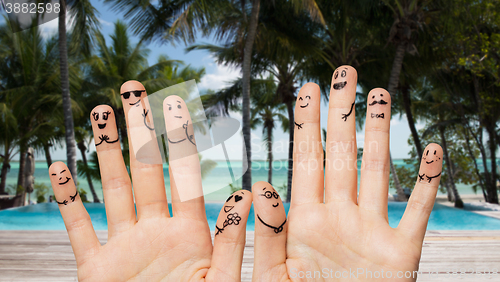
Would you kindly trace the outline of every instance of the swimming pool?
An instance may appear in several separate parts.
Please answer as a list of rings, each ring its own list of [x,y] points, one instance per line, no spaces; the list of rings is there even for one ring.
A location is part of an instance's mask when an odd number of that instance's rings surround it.
[[[0,211],[0,230],[65,230],[64,224],[56,203],[44,203],[42,204],[32,205],[18,208],[14,208]],[[468,211],[460,210],[436,204],[431,214],[428,226],[428,230],[500,230],[500,220],[477,214]],[[107,230],[107,223],[104,204],[86,203],[85,206],[91,217],[95,230]],[[388,206],[390,226],[397,227],[406,207],[406,203],[394,203],[390,202]],[[210,229],[214,231],[217,217],[222,207],[223,203],[209,203],[205,206]],[[247,230],[254,230],[254,215],[252,207],[248,221]],[[289,204],[284,203],[285,208],[288,212]]]

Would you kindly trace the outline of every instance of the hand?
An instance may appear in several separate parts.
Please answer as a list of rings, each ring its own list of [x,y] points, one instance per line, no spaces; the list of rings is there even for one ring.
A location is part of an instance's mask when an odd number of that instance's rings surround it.
[[[326,150],[326,173],[323,172],[323,155],[320,130],[320,91],[317,85],[310,83],[303,86],[298,95],[296,110],[296,123],[302,124],[302,128],[295,128],[292,194],[288,220],[284,225],[285,213],[280,199],[268,183],[260,182],[253,186],[254,207],[256,212],[254,281],[320,281],[327,280],[372,281],[376,277],[403,277],[399,280],[415,281],[420,258],[427,222],[433,206],[439,183],[442,163],[442,151],[439,145],[430,143],[425,150],[417,181],[403,217],[397,228],[391,228],[388,223],[389,149],[389,138],[391,99],[388,92],[380,88],[374,89],[369,93],[365,129],[365,141],[361,171],[359,198],[357,194],[357,154],[354,105],[356,92],[357,76],[355,69],[349,66],[341,66],[334,72],[330,97]],[[275,229],[282,225],[283,229]]]
[[[76,188],[68,168],[61,162],[54,163],[49,170],[55,196],[60,203],[67,202],[59,205],[77,262],[79,281],[239,281],[245,240],[245,228],[252,199],[251,192],[239,191],[229,198],[221,212],[216,224],[224,230],[215,236],[213,248],[202,193],[199,159],[193,139],[168,144],[171,153],[169,170],[172,198],[173,218],[169,213],[164,183],[163,168],[157,142],[150,142],[156,138],[152,119],[145,114],[150,108],[143,85],[136,81],[129,81],[122,86],[121,91],[127,123],[130,145],[130,169],[134,186],[134,194],[124,162],[118,136],[114,113],[111,107],[104,105],[92,109],[91,118],[99,161],[108,226],[108,243],[101,246],[94,231],[89,217],[79,197],[75,195]],[[182,128],[183,124],[192,122],[183,99],[177,96],[170,96],[164,100],[165,123],[170,139],[180,140],[192,134],[192,127]],[[174,104],[175,115],[168,104]],[[134,206],[134,196],[137,210],[137,218]]]

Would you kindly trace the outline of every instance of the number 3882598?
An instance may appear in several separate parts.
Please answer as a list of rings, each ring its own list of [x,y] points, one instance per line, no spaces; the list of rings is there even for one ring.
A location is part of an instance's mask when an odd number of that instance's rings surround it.
[[[10,14],[10,13],[19,14],[34,14],[39,13],[37,14],[50,13],[59,13],[61,8],[59,3],[5,3],[5,11]]]

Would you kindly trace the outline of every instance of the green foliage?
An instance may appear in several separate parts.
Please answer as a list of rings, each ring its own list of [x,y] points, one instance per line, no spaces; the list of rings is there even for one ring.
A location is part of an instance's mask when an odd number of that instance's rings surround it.
[[[281,198],[282,199],[287,199],[287,182],[284,182],[282,185],[278,186],[273,186],[273,188],[277,191]]]
[[[49,188],[45,183],[41,183],[35,182],[34,187],[34,191],[37,203],[43,203],[47,201],[48,200],[44,197],[49,193]]]
[[[87,193],[84,189],[80,188],[78,188],[78,192],[80,197],[82,201],[82,202],[87,203],[89,203],[90,202],[87,197]]]
[[[15,184],[11,184],[6,186],[6,190],[7,194],[12,195],[17,195],[23,192],[23,190],[22,186],[16,186]]]
[[[235,183],[231,183],[230,185],[229,183],[230,190],[230,194],[232,194],[242,189],[242,187],[241,186],[237,186]]]

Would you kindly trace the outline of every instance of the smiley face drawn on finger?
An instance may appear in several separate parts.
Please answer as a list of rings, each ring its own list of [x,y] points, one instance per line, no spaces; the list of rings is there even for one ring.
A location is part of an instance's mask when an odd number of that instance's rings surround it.
[[[440,153],[438,153],[438,150],[434,149],[435,150],[427,149],[424,153],[422,157],[422,161],[425,165],[426,166],[431,168],[441,161]],[[438,174],[431,176],[424,173],[418,175],[418,181],[420,182],[424,182],[431,183],[432,179],[439,177],[442,173],[440,171]]]
[[[139,106],[139,103],[142,97],[142,94],[146,92],[146,90],[130,90],[132,91],[127,91],[120,94],[124,99],[125,101],[126,99],[131,107],[132,106]],[[133,95],[135,98],[134,100]],[[131,97],[132,97],[132,99],[130,99]]]
[[[58,179],[59,182],[57,183],[60,185],[64,185],[68,183],[71,179],[71,174],[65,169],[58,174],[60,175]],[[57,176],[57,174],[56,173],[52,173],[51,176]]]
[[[230,204],[232,203],[230,202],[234,197],[234,202],[235,204],[243,199],[243,197],[237,194],[235,195],[233,194],[227,199],[223,208],[226,213],[227,213],[233,209],[234,207],[235,206]],[[243,195],[245,194],[241,191],[240,194]]]
[[[241,218],[237,212],[235,212],[227,215],[222,227],[215,226],[217,230],[216,235],[215,233],[216,236],[220,234],[224,231],[227,226],[232,225],[238,225],[241,220]],[[243,191],[239,191],[241,195],[235,194],[231,195],[226,201],[223,208],[224,212],[227,213],[234,209],[236,203],[242,200],[244,195],[245,195]],[[231,203],[234,198],[234,204]]]
[[[383,105],[387,105],[388,103],[383,99],[384,95],[384,94],[380,93],[382,94],[373,94],[369,99],[372,101],[367,105],[372,106],[373,106],[377,104]],[[380,100],[377,100],[378,99]]]
[[[166,103],[167,108],[166,106],[165,110],[168,112],[166,114],[176,119],[183,119],[183,108],[185,105],[180,100],[176,100],[172,103]],[[171,144],[177,144],[187,140],[192,144],[196,146],[194,135],[189,133],[189,118],[183,125],[184,132],[186,137],[176,140],[171,140],[168,136],[167,139]]]
[[[441,160],[441,156],[440,158],[437,154],[437,150],[434,150],[433,155],[432,153],[430,157],[429,154],[430,150],[428,149],[425,153],[423,157],[423,162],[424,160],[426,164],[430,164],[436,161],[436,162],[440,160]]]
[[[334,74],[334,80],[340,79],[345,79],[345,78],[347,75],[348,68],[346,67],[342,67],[344,68],[337,69]],[[333,85],[333,89],[336,90],[340,90],[344,88],[347,84],[347,81],[344,80],[344,81],[335,82]]]
[[[106,128],[108,124],[109,119],[113,113],[112,111],[108,110],[110,108],[103,108],[102,106],[98,106],[92,111],[91,115],[91,119],[96,123],[99,130],[102,130]],[[117,137],[112,139],[111,137],[106,134],[102,133],[101,135],[97,137],[99,139],[98,143],[97,140],[95,146],[98,146],[104,143],[104,142],[110,144],[118,142],[119,140],[118,135]],[[95,133],[97,133],[98,132],[96,130]]]
[[[277,200],[276,203],[272,204],[272,206],[276,208],[277,207],[279,206],[279,202],[279,196],[275,190],[273,188],[272,190],[274,191],[268,190],[265,189],[267,188],[263,188],[263,192],[264,191],[261,195],[260,193],[259,196],[262,196],[268,199],[270,199],[272,200],[273,198]]]
[[[105,128],[107,124],[106,122],[102,123],[100,123],[98,122],[100,118],[99,112],[95,111],[91,113],[94,120],[95,122],[96,120],[99,129],[103,129]],[[101,118],[103,121],[107,121],[109,116],[111,113],[110,111],[106,111],[101,113]]]
[[[267,198],[265,199],[271,200],[271,203],[272,207],[276,208],[278,207],[280,202],[278,193],[273,189],[275,188],[268,188],[264,187],[261,194],[258,195]],[[283,231],[283,228],[287,220],[285,219],[283,223],[277,227],[270,224],[266,222],[257,214],[257,217],[261,223],[267,227],[272,228],[275,233],[279,233]]]
[[[305,101],[303,102],[307,104],[299,104],[300,108],[307,108],[305,107],[309,106],[309,104],[308,100],[309,100],[312,98],[308,95],[307,94],[304,98],[300,97],[299,96],[298,101]]]

